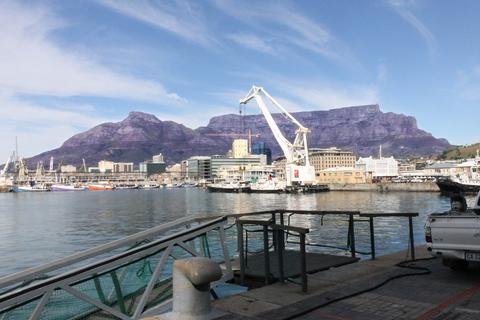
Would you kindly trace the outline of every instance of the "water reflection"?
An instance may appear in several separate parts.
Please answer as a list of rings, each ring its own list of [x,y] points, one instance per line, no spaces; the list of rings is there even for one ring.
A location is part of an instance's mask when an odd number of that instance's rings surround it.
[[[364,212],[420,212],[420,218],[415,220],[415,234],[417,243],[423,239],[423,227],[426,215],[431,212],[448,210],[450,200],[434,193],[381,193],[359,192],[333,192],[303,195],[287,194],[231,194],[209,193],[201,189],[161,189],[159,190],[121,190],[110,192],[44,193],[0,194],[0,276],[43,263],[170,221],[186,216],[205,215],[218,215],[281,208],[307,210],[356,210]],[[323,227],[319,218],[308,216],[292,216],[292,223],[310,228],[318,236],[310,241],[324,241],[324,237],[329,236],[344,243],[346,238],[344,220],[335,221],[333,217],[325,218]],[[377,219],[376,226],[377,234],[380,234],[387,240],[377,243],[379,251],[387,252],[395,249],[408,239],[407,225],[399,219]],[[361,238],[361,230],[367,230],[368,224],[359,225],[357,234],[360,242],[367,240]]]

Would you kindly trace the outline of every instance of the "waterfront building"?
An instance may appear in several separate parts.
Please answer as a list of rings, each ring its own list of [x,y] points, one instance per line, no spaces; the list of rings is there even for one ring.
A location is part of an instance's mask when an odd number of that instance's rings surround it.
[[[251,148],[251,150],[252,154],[256,155],[260,155],[261,154],[266,155],[266,162],[269,166],[272,162],[272,154],[271,149],[268,148],[264,142],[260,142],[258,143],[254,143]]]
[[[249,147],[248,140],[246,139],[234,139],[232,145],[232,154],[233,158],[244,158],[248,156],[249,154]]]
[[[399,175],[398,168],[398,162],[393,156],[389,157],[381,157],[376,159],[371,156],[364,158],[360,157],[355,164],[355,168],[359,169],[371,174],[373,178],[390,177],[396,177]]]
[[[458,162],[454,161],[446,161],[444,162],[437,162],[429,164],[424,167],[422,171],[426,176],[454,176],[463,172],[464,168],[461,166],[459,166]]]
[[[116,173],[124,173],[133,172],[133,168],[134,164],[132,163],[125,163],[122,162],[118,163],[113,163],[113,172]]]
[[[162,173],[163,178],[164,176],[164,181],[168,183],[172,183],[177,182],[182,180],[181,168],[181,164],[175,164],[166,168],[165,173]]]
[[[100,172],[103,173],[113,172],[114,162],[112,161],[102,160],[98,162],[98,167]]]
[[[152,162],[155,163],[164,163],[164,159],[163,154],[159,153],[158,155],[154,155],[152,158]]]
[[[185,178],[192,179],[200,179],[211,180],[211,156],[194,156],[186,160],[185,167]]]
[[[249,155],[245,157],[239,158],[230,158],[225,156],[217,155],[211,157],[210,167],[211,173],[211,178],[218,178],[218,172],[221,167],[227,167],[240,168],[245,167],[248,165],[267,165],[267,159],[266,155]]]
[[[355,167],[356,156],[350,151],[340,149],[336,147],[332,147],[330,148],[313,148],[309,149],[309,158],[310,164],[314,167],[316,176],[318,177],[321,171],[329,168],[344,167]],[[285,171],[286,161],[284,157],[280,157],[274,162],[275,168],[276,166],[277,177],[285,177]]]
[[[139,172],[144,173],[146,173],[148,177],[149,176],[166,172],[166,164],[164,163],[156,163],[152,161],[145,161],[140,163],[139,164]]]
[[[100,168],[98,167],[88,167],[88,173],[100,173]]]
[[[71,165],[62,165],[60,168],[60,172],[63,173],[74,173],[78,170],[77,169],[75,166]]]
[[[334,168],[329,168],[321,170],[317,176],[317,182],[322,184],[339,183],[348,184],[371,183],[372,179],[372,175],[364,170],[352,167],[336,167]]]
[[[250,155],[240,158],[235,158],[224,155],[215,155],[211,156],[197,156],[187,159],[183,165],[180,165],[180,171],[183,172],[183,177],[188,179],[207,180],[218,178],[218,173],[221,167],[230,167],[234,170],[240,170],[248,165],[267,165],[267,160],[266,155]]]
[[[355,167],[356,156],[350,151],[340,149],[336,147],[332,147],[330,148],[315,148],[309,149],[309,157],[310,163],[315,169],[316,174],[320,173],[320,171],[328,168],[343,167]]]
[[[239,181],[241,180],[253,182],[257,181],[261,179],[272,179],[275,175],[275,166],[271,165],[248,164],[246,165],[237,167],[235,166],[223,166],[218,169],[216,176],[216,178],[220,180],[231,181]]]

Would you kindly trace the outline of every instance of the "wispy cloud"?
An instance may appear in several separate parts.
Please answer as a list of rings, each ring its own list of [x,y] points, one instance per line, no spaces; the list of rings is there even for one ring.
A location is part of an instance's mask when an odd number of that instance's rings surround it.
[[[104,5],[121,14],[125,15],[169,32],[188,40],[206,46],[214,45],[217,42],[209,30],[205,19],[199,12],[199,8],[193,8],[195,3],[182,0],[168,1],[161,1],[139,0],[135,1],[121,0],[99,0],[99,3]]]
[[[469,70],[461,70],[457,72],[456,87],[457,91],[463,99],[473,101],[480,101],[480,65],[478,65],[473,67]]]
[[[430,54],[434,54],[437,49],[437,43],[436,38],[434,35],[420,19],[413,13],[413,9],[417,6],[417,1],[413,0],[389,0],[387,3],[395,10],[397,14],[415,29],[419,35],[423,38],[428,48]]]
[[[284,89],[287,94],[291,97],[288,101],[293,106],[296,101],[297,107],[295,111],[315,110],[321,110],[332,109],[342,107],[375,104],[379,102],[379,93],[378,89],[372,86],[355,85],[343,86],[335,86],[322,84],[318,83],[314,85],[310,82],[291,82],[278,87]]]
[[[377,80],[381,82],[383,82],[387,79],[388,75],[388,70],[387,65],[385,62],[381,62],[377,67]]]
[[[221,0],[211,1],[217,9],[266,35],[275,40],[276,44],[303,48],[331,59],[345,62],[347,59],[351,63],[354,58],[347,46],[343,44],[324,26],[320,22],[312,20],[294,8],[284,3],[274,2],[253,2]],[[256,50],[246,42],[244,42],[245,47]],[[272,43],[270,46],[276,49]]]
[[[290,112],[314,110],[324,110],[352,106],[374,104],[379,103],[380,99],[379,89],[373,85],[347,85],[333,84],[329,81],[322,79],[292,79],[268,73],[257,72],[260,82],[256,84],[262,86],[281,104]],[[227,90],[211,94],[228,104],[233,105],[238,104],[239,99],[243,98],[250,88],[246,87],[244,91],[234,90]],[[258,109],[251,105],[248,110],[253,113],[259,113]],[[278,112],[278,110],[272,109],[272,112]]]
[[[67,46],[59,46],[53,41],[52,34],[66,26],[66,22],[55,15],[51,8],[41,4],[31,4],[27,6],[13,1],[1,1],[0,7],[0,108],[2,116],[1,137],[12,142],[15,135],[23,135],[29,139],[24,139],[25,149],[30,150],[29,155],[51,148],[72,134],[103,121],[94,106],[79,106],[66,102],[66,107],[40,102],[39,97],[49,97],[53,99],[75,97],[101,97],[152,102],[164,105],[183,105],[186,100],[175,93],[168,91],[161,83],[120,73],[106,67],[87,54],[70,51]],[[0,156],[8,153],[10,148],[3,145],[0,148]]]
[[[175,93],[170,92],[160,83],[124,75],[111,70],[98,63],[89,56],[70,52],[56,45],[49,38],[50,33],[61,27],[61,23],[46,7],[25,7],[11,2],[7,1],[0,3],[0,88],[13,94],[27,94],[61,96],[97,96],[123,98],[138,100],[179,102],[182,98]]]
[[[271,54],[275,54],[273,47],[265,40],[253,34],[240,33],[230,34],[225,37],[231,40],[240,45],[247,48],[265,53]]]

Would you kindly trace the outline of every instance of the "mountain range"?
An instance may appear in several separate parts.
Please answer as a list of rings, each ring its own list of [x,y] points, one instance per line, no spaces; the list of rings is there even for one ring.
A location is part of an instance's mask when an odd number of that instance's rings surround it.
[[[220,134],[231,134],[250,131],[260,136],[253,138],[253,142],[264,142],[271,149],[274,158],[283,155],[262,115],[242,115],[228,114],[211,118],[207,126],[192,129],[176,122],[159,120],[155,115],[139,112],[130,112],[127,118],[122,121],[114,123],[103,123],[87,131],[74,135],[63,143],[59,148],[45,152],[28,159],[29,166],[34,166],[39,160],[46,164],[52,156],[60,162],[79,165],[84,157],[88,165],[94,165],[97,161],[105,159],[120,162],[139,162],[149,159],[155,154],[162,153],[167,163],[176,163],[193,155],[202,155],[225,154],[231,147],[232,135],[221,136]],[[308,140],[309,147],[335,147],[352,150],[359,156],[377,155],[380,144],[384,154],[402,158],[437,155],[451,146],[447,140],[436,138],[429,133],[418,128],[416,119],[411,116],[381,111],[378,105],[366,105],[319,111],[311,111],[291,113],[298,121],[311,130]],[[280,113],[272,115],[286,137],[292,140],[295,134],[296,126]]]

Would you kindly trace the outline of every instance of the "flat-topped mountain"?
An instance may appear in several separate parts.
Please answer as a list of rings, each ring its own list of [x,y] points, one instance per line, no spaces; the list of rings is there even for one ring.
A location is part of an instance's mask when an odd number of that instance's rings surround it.
[[[101,124],[87,131],[77,134],[65,141],[61,147],[30,158],[29,163],[31,167],[38,161],[48,162],[51,156],[64,163],[80,164],[83,157],[90,166],[103,159],[137,163],[150,158],[154,154],[162,153],[168,163],[175,163],[194,155],[224,154],[229,150],[233,138],[229,136],[217,136],[221,133],[235,133],[251,131],[259,135],[253,142],[265,142],[272,151],[274,157],[282,155],[280,150],[262,114],[241,116],[232,114],[213,117],[207,125],[194,130],[172,121],[162,121],[153,115],[140,112],[130,112],[127,118],[120,122]],[[379,146],[382,145],[383,153],[398,157],[427,156],[441,153],[451,146],[447,140],[435,138],[429,133],[418,128],[414,117],[399,114],[382,112],[377,104],[320,111],[297,112],[293,114],[303,125],[311,130],[308,141],[310,147],[336,147],[349,149],[362,156],[377,154]],[[274,114],[274,119],[287,137],[293,140],[296,127],[281,114]]]

